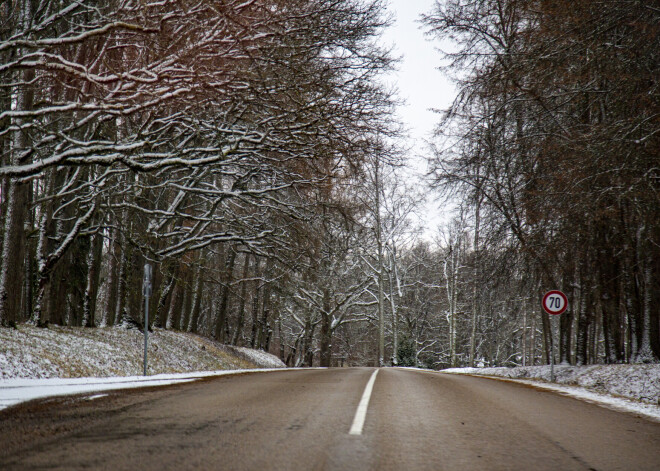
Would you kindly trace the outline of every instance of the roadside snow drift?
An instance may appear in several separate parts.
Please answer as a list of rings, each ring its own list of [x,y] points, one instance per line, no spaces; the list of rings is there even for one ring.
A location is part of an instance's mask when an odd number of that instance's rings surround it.
[[[125,389],[158,386],[194,381],[204,377],[244,373],[275,371],[275,369],[247,369],[243,370],[220,371],[155,375],[147,377],[143,376],[98,378],[64,378],[30,379],[18,378],[0,380],[0,410],[30,400],[49,397],[67,395],[91,393],[86,399],[91,400],[106,396],[103,392],[121,389]]]
[[[559,365],[555,366],[555,383],[550,383],[551,373],[550,366],[519,367],[511,368],[457,368],[442,370],[446,373],[490,376],[504,378],[532,385],[590,402],[596,403],[615,409],[634,413],[660,422],[660,364],[634,364],[632,365],[595,365],[581,366]]]
[[[55,326],[45,329],[19,324],[18,329],[0,328],[0,379],[15,378],[69,378],[125,376],[142,375],[144,335],[138,330],[119,327],[103,328],[69,328]],[[285,367],[283,363],[273,355],[248,349],[225,346],[197,335],[158,329],[149,334],[148,365],[148,375],[171,373]]]
[[[557,384],[577,386],[603,394],[627,398],[650,404],[660,405],[660,364],[635,364],[631,365],[597,365],[579,366],[555,365],[555,380]],[[442,371],[452,373],[463,373],[519,379],[537,380],[550,382],[551,373],[550,366],[534,366],[532,367],[498,368],[456,368]]]
[[[277,357],[266,352],[223,345],[197,335],[156,329],[149,336],[149,376],[142,376],[144,338],[141,331],[121,327],[103,328],[68,328],[55,326],[45,329],[20,324],[17,329],[0,328],[0,409],[29,400],[53,396],[87,393],[93,394],[90,399],[104,396],[98,392],[120,389],[155,386],[192,381],[204,377],[246,372],[267,371],[285,366]]]

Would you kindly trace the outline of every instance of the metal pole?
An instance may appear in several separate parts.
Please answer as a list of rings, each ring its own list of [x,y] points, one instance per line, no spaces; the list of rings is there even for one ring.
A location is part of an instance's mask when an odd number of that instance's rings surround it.
[[[151,294],[152,286],[151,287],[152,271],[152,267],[148,262],[144,266],[143,293],[145,300],[145,309],[144,332],[144,353],[143,372],[144,376],[147,376],[148,360],[148,337],[149,315],[149,298]]]
[[[144,336],[144,376],[147,376],[148,352],[148,341],[149,309],[149,297],[145,295],[145,313]]]
[[[555,382],[554,368],[555,362],[554,358],[555,356],[554,348],[553,331],[552,326],[553,328],[553,323],[551,319],[550,326],[551,326],[550,333],[551,355],[551,382]]]

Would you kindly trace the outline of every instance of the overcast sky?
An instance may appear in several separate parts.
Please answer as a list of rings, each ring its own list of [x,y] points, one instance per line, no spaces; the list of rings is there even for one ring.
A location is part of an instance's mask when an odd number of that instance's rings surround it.
[[[418,139],[428,138],[438,120],[438,115],[432,112],[430,108],[443,109],[449,106],[456,92],[450,81],[436,68],[441,64],[440,53],[436,50],[437,42],[431,41],[424,35],[419,23],[420,15],[431,11],[435,0],[390,0],[390,11],[394,14],[395,24],[384,34],[384,41],[394,46],[395,56],[402,56],[402,61],[399,65],[399,70],[395,77],[402,98],[406,99],[408,105],[401,108],[400,115],[411,129],[412,136]]]
[[[420,172],[427,170],[424,156],[429,153],[424,141],[429,139],[440,117],[437,113],[432,112],[430,108],[445,109],[450,105],[456,93],[454,85],[436,68],[441,65],[441,55],[436,49],[438,43],[430,40],[424,35],[419,23],[420,15],[430,13],[435,0],[389,0],[390,10],[394,16],[395,23],[385,34],[383,39],[386,44],[394,46],[394,55],[403,57],[398,67],[398,71],[392,78],[406,104],[400,108],[399,115],[409,130],[413,156],[413,162]],[[429,226],[426,235],[431,237],[436,231],[437,225],[448,220],[449,214],[436,201],[429,201],[424,212],[423,222]]]

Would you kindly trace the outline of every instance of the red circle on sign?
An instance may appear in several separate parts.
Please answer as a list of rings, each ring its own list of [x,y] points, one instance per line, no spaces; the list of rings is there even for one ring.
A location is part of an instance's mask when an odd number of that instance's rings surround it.
[[[566,311],[568,305],[568,301],[567,296],[562,292],[557,290],[553,290],[546,293],[543,298],[542,302],[542,306],[545,311],[549,314],[554,315],[559,315]]]

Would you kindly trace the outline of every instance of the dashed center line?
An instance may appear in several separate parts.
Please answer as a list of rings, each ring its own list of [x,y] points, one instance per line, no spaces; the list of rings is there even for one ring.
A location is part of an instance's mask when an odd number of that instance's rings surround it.
[[[366,386],[359,404],[356,411],[352,425],[349,432],[350,435],[361,435],[363,428],[369,403],[376,377],[379,370],[377,368],[372,374]]]

